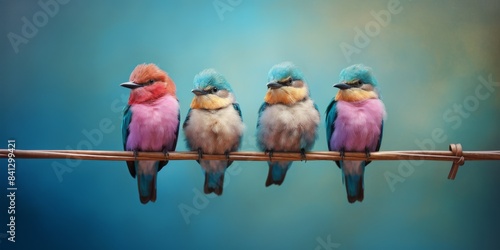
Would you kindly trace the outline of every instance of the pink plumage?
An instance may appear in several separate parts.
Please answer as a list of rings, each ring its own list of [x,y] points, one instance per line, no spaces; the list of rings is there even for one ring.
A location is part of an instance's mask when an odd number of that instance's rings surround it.
[[[128,150],[140,149],[143,151],[162,151],[163,147],[170,148],[175,148],[173,144],[175,141],[177,136],[175,133],[178,127],[178,115],[179,105],[174,96],[166,95],[157,100],[153,103],[137,104],[130,106],[133,114],[129,127],[130,133],[128,137],[126,146]],[[171,145],[164,145],[167,141]]]
[[[385,110],[384,105],[380,99],[369,99],[359,102],[354,102],[338,101],[336,105],[337,109],[337,118],[335,121],[335,130],[329,142],[330,144],[331,150],[338,151],[344,146],[345,151],[359,151],[364,152],[366,147],[371,151],[375,151],[380,136],[382,121],[385,116]]]
[[[124,149],[136,152],[141,151],[166,152],[175,150],[178,135],[179,123],[179,104],[175,95],[176,88],[174,83],[167,73],[153,64],[140,64],[132,72],[128,82],[122,83],[121,86],[131,89],[128,105],[124,110],[124,116],[122,126],[122,132]],[[137,179],[140,201],[144,204],[150,201],[155,202],[157,197],[156,186],[157,174],[168,161],[135,160],[126,162],[131,176]]]
[[[379,98],[377,81],[372,74],[372,69],[361,64],[356,64],[343,69],[340,74],[339,82],[333,86],[339,89],[335,97],[328,106],[326,119],[327,127],[327,137],[329,150],[343,152],[365,152],[368,159],[370,152],[375,152],[379,150],[382,139],[383,121],[386,115],[384,104]],[[364,171],[366,166],[370,163],[369,159],[365,160],[341,160],[336,162],[337,166],[342,170],[343,181],[345,184],[348,202],[353,203],[357,201],[362,202],[364,198]]]

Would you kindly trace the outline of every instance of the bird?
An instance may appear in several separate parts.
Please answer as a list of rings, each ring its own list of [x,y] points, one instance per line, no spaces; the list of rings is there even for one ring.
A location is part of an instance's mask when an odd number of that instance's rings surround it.
[[[198,73],[194,78],[194,89],[191,91],[194,95],[187,115],[183,125],[183,130],[185,135],[187,147],[192,150],[198,151],[199,156],[197,161],[201,166],[205,173],[204,190],[205,194],[215,193],[217,195],[222,195],[224,184],[224,175],[226,170],[232,163],[232,161],[226,160],[202,160],[203,154],[225,154],[228,159],[230,153],[238,150],[240,146],[245,127],[243,122],[242,113],[239,105],[236,101],[235,95],[229,83],[223,75],[214,69],[205,69]]]
[[[176,86],[174,82],[165,71],[161,70],[156,64],[140,64],[135,67],[130,76],[129,81],[121,84],[122,87],[131,89],[128,102],[124,109],[122,125],[122,132],[123,146],[125,151],[134,151],[135,156],[138,151],[157,152],[162,152],[166,155],[170,151],[174,151],[176,147],[178,137],[180,118],[180,106],[176,94]],[[153,160],[136,160],[132,161],[127,161],[127,166],[132,177],[137,178],[140,201],[143,204],[156,201],[157,195],[156,187],[157,185],[157,173],[169,162],[166,160],[159,161]]]
[[[262,104],[258,112],[257,129],[256,138],[258,147],[269,155],[270,160],[268,162],[269,170],[265,186],[276,185],[280,186],[284,181],[286,174],[293,161],[273,161],[272,156],[274,152],[300,152],[303,159],[305,159],[305,152],[312,148],[317,138],[317,132],[320,121],[320,114],[317,106],[310,97],[308,87],[303,75],[299,68],[291,62],[282,62],[271,67],[268,73],[267,91]]]
[[[355,64],[341,70],[339,82],[332,86],[339,89],[336,95],[328,105],[326,111],[326,135],[329,151],[339,151],[342,159],[346,151],[357,152],[365,152],[367,160],[358,161],[344,160],[336,161],[336,165],[341,169],[344,183],[346,188],[348,202],[353,203],[357,201],[362,202],[364,198],[364,171],[366,166],[370,163],[369,158],[371,152],[379,151],[381,144],[383,133],[384,120],[386,115],[385,107],[380,98],[377,81],[373,74],[372,69],[362,64]]]

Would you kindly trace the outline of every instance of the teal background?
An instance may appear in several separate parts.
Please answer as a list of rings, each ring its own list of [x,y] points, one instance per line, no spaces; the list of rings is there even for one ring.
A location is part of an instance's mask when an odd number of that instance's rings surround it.
[[[486,88],[479,78],[500,82],[500,5],[498,1],[400,1],[399,12],[391,14],[390,21],[378,23],[370,12],[388,11],[389,0],[365,1],[217,1],[228,8],[219,14],[212,1],[83,1],[71,0],[43,19],[43,8],[35,1],[0,1],[0,77],[0,148],[7,148],[7,139],[15,139],[17,149],[71,149],[122,150],[120,128],[121,112],[130,92],[120,86],[138,63],[153,62],[168,72],[176,84],[183,122],[192,97],[191,91],[193,76],[204,68],[213,67],[226,76],[237,96],[247,128],[241,150],[256,151],[254,134],[258,109],[266,92],[267,73],[272,65],[287,60],[292,61],[304,71],[311,93],[322,114],[319,136],[313,150],[326,151],[324,111],[336,91],[332,86],[342,68],[355,63],[363,63],[372,67],[380,85],[388,113],[381,150],[447,150],[450,143],[461,143],[465,150],[500,150],[500,83]],[[130,177],[124,162],[59,160],[16,159],[16,244],[6,240],[7,222],[7,160],[1,159],[0,249],[139,249],[147,247],[171,249],[498,249],[500,161],[470,161],[460,168],[455,181],[446,180],[451,162],[374,161],[366,170],[365,199],[362,203],[348,204],[339,169],[331,161],[294,162],[282,187],[264,187],[268,167],[262,162],[235,162],[226,176],[227,185],[221,197],[201,195],[203,176],[199,165],[192,161],[172,161],[158,174],[158,202],[145,205],[139,203],[136,180]],[[19,44],[17,54],[8,37],[11,32],[23,37],[23,17],[43,24],[25,43]],[[358,49],[347,57],[340,48],[348,44]],[[184,135],[181,131],[177,150],[185,151]],[[359,34],[368,26],[370,35],[364,41]],[[103,131],[99,123],[109,123]],[[68,170],[58,174],[53,168]],[[457,104],[464,110],[456,113]]]

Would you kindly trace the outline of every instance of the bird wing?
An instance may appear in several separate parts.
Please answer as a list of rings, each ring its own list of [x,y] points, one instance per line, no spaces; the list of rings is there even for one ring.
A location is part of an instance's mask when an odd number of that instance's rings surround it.
[[[242,113],[240,107],[238,103],[233,103],[233,108],[237,111],[242,122],[243,122]],[[240,135],[239,139],[239,143],[238,148],[241,147],[242,139],[242,135]],[[234,161],[228,161],[227,167],[229,167],[232,163]]]
[[[183,124],[183,129],[184,129],[188,126],[191,114],[192,109],[190,108],[188,111],[186,118]],[[186,137],[186,139],[187,146],[190,150],[192,148],[189,142],[189,139],[188,141]]]
[[[237,112],[238,113],[241,120],[243,122],[242,112],[241,111],[240,107],[238,103],[233,103],[233,105],[232,103],[233,107]],[[239,147],[241,146],[242,136],[242,134],[239,139]]]
[[[131,121],[132,115],[131,106],[127,104],[124,108],[122,124],[122,133],[123,147],[125,151],[126,149],[126,145],[129,134],[129,125]],[[134,161],[127,161],[127,165],[130,173],[135,179],[136,173],[134,163]]]
[[[316,111],[318,111],[318,114],[319,112],[320,114],[319,109],[316,103],[313,103],[313,105]]]
[[[175,138],[171,148],[169,148],[166,150],[173,151],[174,151],[176,147],[178,139],[180,124],[180,118],[181,120],[180,113],[180,108],[178,109],[177,122],[178,120],[177,127],[175,133]]]
[[[269,104],[265,102],[264,102],[259,109],[258,113],[257,126],[256,125],[257,129],[260,127],[260,119],[264,110],[269,106]]]
[[[186,118],[183,124],[183,129],[184,129],[188,126],[191,115],[192,108],[189,108]],[[189,140],[186,136],[185,140],[188,148],[192,150],[192,145],[191,145]],[[199,160],[195,160],[199,163],[201,162]]]
[[[336,106],[337,102],[333,99],[328,106],[326,110],[326,119],[325,117],[326,125],[326,137],[328,148],[331,152],[332,150],[330,146],[330,140],[334,132],[335,128],[335,120],[337,119],[337,115],[338,115]],[[340,166],[341,166],[339,161],[335,161],[338,167],[340,168]]]
[[[234,108],[238,113],[242,121],[243,121],[242,114],[240,107],[238,103],[234,103],[232,104]]]
[[[328,106],[326,110],[326,119],[325,117],[326,125],[326,130],[327,142],[329,150],[331,151],[330,144],[329,142],[333,133],[335,129],[335,127],[334,123],[337,117],[336,101],[334,100],[332,100]]]
[[[380,129],[380,133],[379,137],[375,151],[379,151],[380,148],[383,135],[383,131],[384,121],[382,120]]]
[[[380,129],[380,133],[379,138],[377,142],[376,148],[374,152],[380,151],[379,150],[380,148],[383,135],[383,131],[384,121],[382,120]],[[366,166],[372,161],[365,161],[365,166]]]
[[[256,129],[257,129],[257,135],[259,134],[260,124],[261,117],[266,108],[270,105],[264,101],[263,103],[259,109],[258,114]],[[260,136],[257,136],[257,144],[259,148],[263,150],[267,150],[267,148],[262,142]]]
[[[259,130],[260,128],[261,130],[260,125],[260,119],[262,115],[266,109],[270,105],[266,102],[263,102],[259,109],[259,114],[257,118],[257,134]],[[267,148],[261,141],[260,137],[258,135],[257,138],[257,143],[259,147],[263,150],[267,150]]]
[[[177,121],[177,125],[175,133],[175,137],[171,147],[169,148],[167,148],[168,141],[163,147],[163,152],[175,151],[176,146],[177,144],[179,132],[180,122],[180,107],[178,110]],[[158,172],[169,162],[167,161],[160,161],[158,167]]]

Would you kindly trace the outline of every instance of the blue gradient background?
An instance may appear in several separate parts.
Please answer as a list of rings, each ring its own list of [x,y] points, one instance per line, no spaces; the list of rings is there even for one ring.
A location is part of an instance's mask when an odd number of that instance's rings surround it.
[[[167,71],[176,83],[183,122],[190,103],[193,76],[204,68],[212,67],[223,73],[232,85],[242,109],[247,128],[242,150],[254,151],[257,112],[266,90],[267,72],[272,65],[288,59],[302,69],[310,85],[312,96],[322,111],[322,123],[314,150],[326,150],[324,110],[336,91],[332,86],[342,68],[359,61],[372,67],[381,86],[388,114],[381,150],[447,149],[449,143],[462,143],[465,150],[500,150],[500,86],[479,91],[489,97],[478,100],[475,91],[480,85],[479,77],[500,81],[500,4],[496,1],[401,1],[402,12],[392,15],[389,23],[381,28],[360,51],[347,58],[339,47],[343,42],[355,46],[356,27],[362,30],[375,19],[369,12],[387,10],[388,1],[244,1],[219,16],[211,1],[71,1],[59,9],[27,44],[21,44],[17,54],[6,36],[11,32],[22,35],[22,16],[30,19],[43,9],[34,1],[1,1],[0,30],[1,37],[0,148],[7,148],[7,139],[16,139],[17,149],[74,149],[88,145],[97,150],[121,150],[121,111],[129,92],[120,86],[138,63],[154,62]],[[365,201],[348,205],[339,169],[331,162],[315,161],[294,163],[282,187],[264,187],[268,167],[262,162],[235,162],[222,197],[195,195],[202,188],[203,178],[199,165],[192,161],[173,161],[159,174],[157,203],[144,205],[139,202],[135,180],[130,177],[125,162],[16,159],[16,244],[5,239],[7,219],[7,164],[4,158],[0,173],[0,249],[140,249],[147,246],[169,249],[327,249],[320,244],[329,241],[340,249],[478,249],[499,248],[500,216],[498,209],[500,161],[469,161],[461,168],[455,181],[446,180],[451,162],[414,162],[414,172],[398,172],[399,161],[376,161],[366,170]],[[111,128],[100,141],[90,142],[82,131],[94,131],[102,121],[111,121]],[[73,167],[59,179],[53,168],[55,163]],[[463,118],[453,111],[453,107],[465,103],[471,110]],[[385,177],[389,172],[403,179],[391,187]],[[179,210],[188,206],[197,212],[185,218]],[[445,131],[442,140],[431,140],[435,129]],[[186,150],[182,133],[176,150]]]

